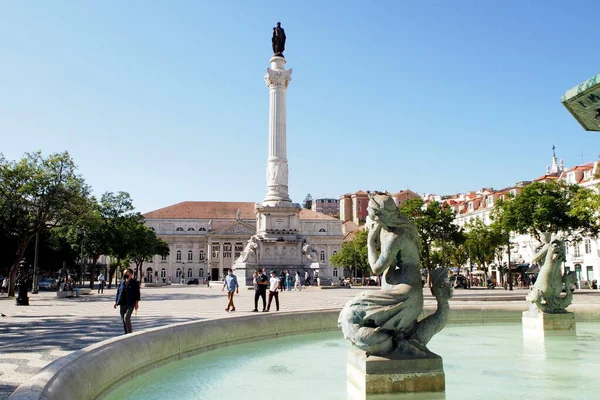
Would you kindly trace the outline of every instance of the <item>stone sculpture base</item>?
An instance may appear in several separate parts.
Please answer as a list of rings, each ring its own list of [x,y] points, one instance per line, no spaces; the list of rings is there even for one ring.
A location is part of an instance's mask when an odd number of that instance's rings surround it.
[[[544,337],[545,336],[571,336],[576,334],[575,314],[570,312],[553,314],[544,313],[533,307],[527,311],[523,312],[522,319],[523,332],[524,336]]]
[[[445,392],[445,375],[443,369],[443,361],[441,357],[432,353],[428,357],[416,358],[406,355],[394,355],[390,357],[372,356],[366,357],[365,352],[354,349],[348,351],[347,370],[347,399],[355,400],[378,399],[392,398],[391,394],[407,393]]]

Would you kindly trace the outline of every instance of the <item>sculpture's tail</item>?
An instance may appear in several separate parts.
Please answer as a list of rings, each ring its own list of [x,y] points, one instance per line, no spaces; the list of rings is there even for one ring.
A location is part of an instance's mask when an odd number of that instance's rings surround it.
[[[338,319],[338,326],[343,330],[344,338],[360,349],[365,351],[369,355],[379,355],[391,352],[395,346],[392,332],[376,327],[364,326],[363,321],[365,314],[364,309],[352,299],[345,306],[341,312]]]

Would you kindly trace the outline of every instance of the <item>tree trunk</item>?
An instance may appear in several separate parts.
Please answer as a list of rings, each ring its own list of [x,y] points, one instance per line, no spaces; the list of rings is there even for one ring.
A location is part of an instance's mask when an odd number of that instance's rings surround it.
[[[23,258],[28,245],[34,235],[29,237],[18,241],[17,248],[13,265],[11,267],[9,274],[9,278],[8,297],[15,297],[15,292],[16,280],[18,273],[19,265]]]

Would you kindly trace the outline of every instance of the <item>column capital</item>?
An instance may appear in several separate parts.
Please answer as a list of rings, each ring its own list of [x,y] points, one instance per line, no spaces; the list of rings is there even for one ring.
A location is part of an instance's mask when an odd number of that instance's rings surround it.
[[[287,88],[288,85],[291,80],[292,69],[288,70],[278,70],[267,68],[267,73],[264,78],[266,83],[267,87],[272,88],[283,87]]]

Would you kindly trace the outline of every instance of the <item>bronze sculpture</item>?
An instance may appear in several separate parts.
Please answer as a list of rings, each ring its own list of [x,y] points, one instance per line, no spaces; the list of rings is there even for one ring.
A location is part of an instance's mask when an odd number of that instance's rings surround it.
[[[419,321],[423,308],[423,295],[420,271],[421,242],[416,228],[408,218],[400,213],[394,199],[386,193],[377,193],[369,197],[367,226],[368,232],[368,258],[373,274],[382,275],[381,290],[376,292],[371,291],[362,293],[348,302],[340,314],[338,323],[344,334],[345,338],[358,348],[365,351],[367,355],[387,355],[392,353],[409,354],[420,358],[431,354],[426,346],[433,335],[441,330],[446,323],[449,311],[448,300],[452,295],[452,286],[448,280],[448,272],[446,268],[439,268],[432,271],[433,285],[431,290],[438,303],[437,312]]]
[[[281,27],[281,23],[277,21],[277,26],[273,28],[272,45],[274,56],[284,57],[283,53],[285,49],[285,45],[286,37],[284,29]]]

